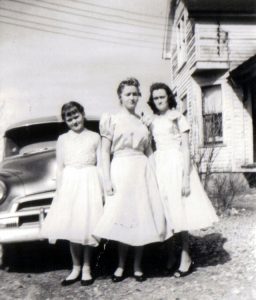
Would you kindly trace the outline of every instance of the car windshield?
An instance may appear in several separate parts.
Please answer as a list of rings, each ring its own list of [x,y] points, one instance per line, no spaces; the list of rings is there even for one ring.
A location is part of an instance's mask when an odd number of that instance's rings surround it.
[[[4,157],[8,157],[16,155],[25,155],[55,149],[57,137],[61,134],[68,130],[67,129],[64,123],[54,122],[55,123],[37,124],[28,126],[24,126],[8,130],[5,134],[5,146]]]

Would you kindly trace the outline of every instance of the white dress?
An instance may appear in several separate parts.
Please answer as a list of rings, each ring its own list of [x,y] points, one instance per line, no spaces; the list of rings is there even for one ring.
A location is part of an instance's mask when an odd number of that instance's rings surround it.
[[[181,133],[185,132],[189,130],[189,126],[184,116],[176,110],[169,110],[166,115],[155,116],[150,126],[157,149],[155,153],[156,173],[160,192],[165,211],[167,222],[170,226],[174,228],[174,232],[193,230],[204,228],[212,225],[218,218],[212,205],[200,181],[199,177],[195,168],[193,166],[190,175],[190,186],[191,192],[188,197],[183,197],[181,193],[182,187],[183,165],[183,157],[181,149]]]
[[[155,175],[147,157],[143,154],[150,143],[149,132],[146,126],[136,116],[119,113],[115,115],[103,115],[100,124],[100,129],[101,135],[111,141],[113,158],[111,164],[111,179],[115,192],[113,196],[106,197],[106,203],[104,209],[104,213],[94,233],[98,237],[117,241],[134,246],[141,246],[147,244],[164,240],[166,233],[166,226],[163,209],[158,189]]]
[[[100,142],[100,135],[87,129],[78,134],[70,130],[69,132],[60,136],[57,142],[56,153],[58,166],[62,166],[63,168],[58,177],[57,188],[56,194],[47,216],[42,226],[41,233],[42,237],[48,238],[50,242],[55,242],[58,238],[85,245],[98,246],[98,240],[92,234],[103,212],[102,189],[100,183],[98,171],[96,166],[97,158],[96,152]]]

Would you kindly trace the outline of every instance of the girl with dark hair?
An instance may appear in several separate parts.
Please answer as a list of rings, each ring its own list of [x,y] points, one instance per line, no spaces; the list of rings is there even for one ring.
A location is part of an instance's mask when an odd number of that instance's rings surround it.
[[[167,265],[167,269],[176,277],[186,276],[192,271],[193,263],[189,254],[189,248],[188,231],[208,227],[218,220],[215,211],[202,186],[195,168],[191,167],[189,144],[189,125],[184,116],[175,109],[176,103],[174,96],[170,88],[165,83],[154,83],[150,89],[150,96],[148,104],[150,105],[155,115],[150,125],[153,137],[156,144],[155,160],[156,166],[156,173],[160,194],[164,205],[167,222],[167,226],[173,228],[175,233],[180,233],[182,241],[182,249],[180,263],[177,270],[175,269],[175,262],[172,251],[173,246],[171,240],[169,244],[169,257]]]
[[[73,265],[72,271],[66,279],[61,282],[63,286],[69,285],[75,282],[81,278],[81,285],[89,285],[93,283],[93,279],[91,274],[90,261],[92,247],[98,246],[99,241],[91,234],[103,212],[102,192],[96,165],[100,160],[101,144],[100,135],[85,128],[85,115],[83,105],[73,101],[63,105],[61,111],[62,118],[70,129],[67,133],[60,135],[58,139],[56,148],[57,168],[57,184],[56,195],[45,220],[42,227],[42,236],[48,238],[51,243],[59,239],[70,241],[70,249]],[[81,256],[83,256],[83,262],[79,261]]]
[[[104,182],[106,197],[106,202],[103,215],[95,231],[95,235],[105,239],[112,240],[119,242],[118,252],[119,256],[118,267],[112,277],[112,282],[118,282],[124,279],[124,271],[127,254],[129,246],[134,246],[134,276],[137,281],[141,281],[145,280],[141,265],[143,246],[147,244],[160,241],[165,238],[165,221],[161,202],[157,187],[157,182],[152,170],[147,156],[151,153],[149,132],[135,111],[140,96],[139,81],[134,78],[130,78],[121,82],[118,87],[117,92],[121,105],[121,109],[119,113],[112,115],[104,114],[101,119],[100,124],[100,130],[102,138],[102,151]],[[110,155],[113,154],[113,158],[110,163]]]

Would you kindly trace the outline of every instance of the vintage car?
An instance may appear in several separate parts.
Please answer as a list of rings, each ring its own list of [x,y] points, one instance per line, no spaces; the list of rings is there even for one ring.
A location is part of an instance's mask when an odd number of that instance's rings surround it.
[[[28,241],[34,241],[42,239],[40,235],[40,226],[51,204],[54,195],[56,184],[56,170],[55,147],[58,136],[68,130],[64,122],[60,121],[55,117],[47,117],[25,121],[14,125],[7,129],[4,136],[4,150],[3,159],[0,165],[0,263],[2,263],[4,244]],[[97,118],[87,117],[86,123],[86,127],[97,132],[98,132],[98,122]]]

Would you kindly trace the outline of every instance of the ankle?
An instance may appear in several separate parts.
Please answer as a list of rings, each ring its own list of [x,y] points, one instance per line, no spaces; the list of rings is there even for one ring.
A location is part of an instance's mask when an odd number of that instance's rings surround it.
[[[91,273],[91,269],[90,266],[86,265],[84,265],[82,269],[82,280],[88,280],[92,279]]]
[[[72,268],[72,270],[68,276],[67,276],[66,280],[71,280],[75,279],[79,277],[81,272],[81,266],[76,266],[75,264]]]
[[[115,276],[121,277],[123,275],[124,269],[125,268],[119,267],[118,267],[114,273]]]
[[[140,270],[136,270],[135,272],[134,270],[134,275],[137,276],[142,276],[143,274],[144,273]]]
[[[191,258],[187,258],[187,259],[182,260],[181,264],[180,262],[179,270],[182,271],[187,271],[190,267],[192,263],[192,262]]]

